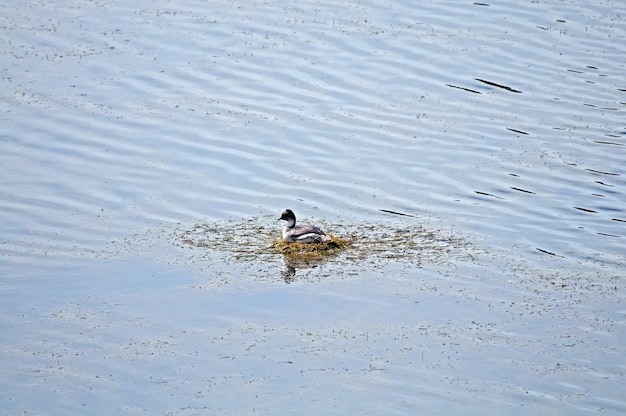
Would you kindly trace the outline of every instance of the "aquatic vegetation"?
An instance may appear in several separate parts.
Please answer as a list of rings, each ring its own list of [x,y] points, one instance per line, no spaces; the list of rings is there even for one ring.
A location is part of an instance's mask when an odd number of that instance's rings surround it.
[[[390,261],[408,263],[421,267],[425,263],[438,263],[462,256],[471,256],[471,252],[476,250],[469,241],[454,233],[440,229],[430,229],[413,220],[399,224],[390,223],[380,224],[365,223],[351,224],[337,223],[324,227],[328,229],[341,229],[344,236],[337,236],[330,234],[331,240],[324,243],[300,243],[283,241],[273,222],[260,218],[252,218],[244,220],[221,222],[205,222],[196,224],[186,229],[177,230],[174,234],[174,241],[184,247],[194,247],[208,250],[202,256],[218,252],[227,254],[220,259],[226,262],[274,262],[278,260],[291,267],[302,268],[316,267],[331,260],[342,267],[362,267],[366,264],[373,268],[381,262]]]

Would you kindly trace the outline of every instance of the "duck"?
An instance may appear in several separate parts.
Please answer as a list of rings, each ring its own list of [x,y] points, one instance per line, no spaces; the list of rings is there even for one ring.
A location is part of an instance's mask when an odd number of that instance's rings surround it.
[[[276,220],[288,221],[282,232],[282,239],[286,242],[311,243],[321,243],[330,241],[332,239],[323,230],[316,226],[307,224],[303,225],[296,225],[296,217],[293,211],[289,209],[285,209],[282,213],[281,217]]]

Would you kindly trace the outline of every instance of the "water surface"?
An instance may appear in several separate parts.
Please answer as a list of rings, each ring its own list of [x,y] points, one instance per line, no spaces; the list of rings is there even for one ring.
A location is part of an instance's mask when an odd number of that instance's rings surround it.
[[[2,409],[7,413],[252,414],[300,413],[348,414],[483,413],[485,408],[508,413],[623,414],[625,311],[624,287],[626,82],[622,47],[626,8],[618,2],[589,5],[548,1],[513,4],[370,2],[319,3],[141,2],[126,3],[61,2],[2,7],[0,162],[0,248]],[[379,251],[347,251],[324,262],[295,266],[262,249],[281,229],[275,219],[285,207],[337,234],[359,235],[364,245],[395,235],[411,234],[411,245],[389,243]],[[194,244],[179,237],[198,228],[218,231],[197,236]]]

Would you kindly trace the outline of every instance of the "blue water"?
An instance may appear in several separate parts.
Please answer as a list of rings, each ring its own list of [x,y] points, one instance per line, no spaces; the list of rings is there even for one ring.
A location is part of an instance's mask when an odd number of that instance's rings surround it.
[[[79,2],[1,6],[0,193],[0,250],[1,404],[4,414],[275,414],[279,413],[370,414],[483,414],[486,407],[505,414],[624,414],[625,264],[625,71],[622,44],[626,7],[616,2],[591,5],[557,2],[498,4],[440,2],[415,4],[377,0],[369,3],[167,2],[99,3]],[[323,263],[294,269],[279,256],[263,251],[268,233],[281,231],[276,219],[285,207],[339,235],[352,233],[373,241],[394,233],[416,235],[413,246],[391,243],[367,254],[355,249]],[[219,230],[202,245],[187,243],[179,237],[198,226]]]

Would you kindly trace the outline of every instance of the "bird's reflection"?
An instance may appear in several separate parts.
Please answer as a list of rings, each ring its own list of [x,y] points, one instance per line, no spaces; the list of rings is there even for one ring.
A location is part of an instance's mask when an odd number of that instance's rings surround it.
[[[295,281],[296,279],[296,273],[297,269],[294,267],[287,264],[286,264],[284,269],[281,272],[281,276],[285,283],[289,284]]]
[[[293,283],[297,278],[297,270],[311,269],[315,268],[328,261],[328,258],[300,258],[292,256],[283,255],[283,263],[285,267],[280,273],[283,280],[288,284]]]

